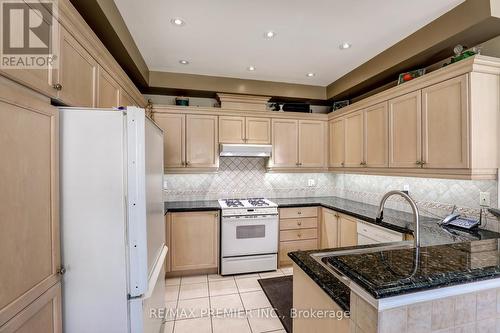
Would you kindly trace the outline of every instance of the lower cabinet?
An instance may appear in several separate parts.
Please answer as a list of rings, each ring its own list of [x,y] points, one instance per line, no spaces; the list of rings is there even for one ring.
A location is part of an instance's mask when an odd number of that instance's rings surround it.
[[[295,207],[293,208],[283,208],[279,210],[280,220],[279,263],[280,266],[292,265],[292,261],[288,256],[289,252],[304,250],[311,250],[319,248],[318,239],[319,234],[318,229],[318,207]]]
[[[48,332],[61,333],[62,329],[61,306],[62,302],[61,295],[61,283],[57,283],[38,298],[30,304],[4,325],[0,327],[0,332],[5,333],[46,333]]]
[[[200,212],[190,212],[168,213],[166,220],[167,225],[166,232],[167,245],[169,249],[167,263],[167,272],[177,272],[217,268],[219,259],[219,215],[218,211],[202,211]]]
[[[361,222],[357,222],[357,233],[358,245],[364,245],[380,243],[396,242],[405,240],[406,238],[404,234],[381,227],[376,226],[372,224]]]
[[[335,248],[339,246],[338,235],[338,231],[339,229],[338,224],[338,220],[339,214],[332,210],[321,208],[322,213],[321,234],[321,248]]]
[[[339,240],[339,246],[341,247],[354,246],[358,245],[357,234],[357,220],[349,216],[343,214],[339,214],[338,220]]]

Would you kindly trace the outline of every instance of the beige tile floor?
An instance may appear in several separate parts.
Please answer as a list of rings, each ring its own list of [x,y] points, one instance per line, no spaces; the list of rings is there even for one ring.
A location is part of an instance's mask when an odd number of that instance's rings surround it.
[[[164,333],[260,333],[266,332],[285,333],[280,320],[274,316],[269,315],[272,311],[270,303],[261,288],[257,280],[263,278],[267,278],[292,274],[292,268],[288,267],[272,272],[221,277],[215,274],[166,279],[166,290],[165,299],[167,310],[166,323]]]

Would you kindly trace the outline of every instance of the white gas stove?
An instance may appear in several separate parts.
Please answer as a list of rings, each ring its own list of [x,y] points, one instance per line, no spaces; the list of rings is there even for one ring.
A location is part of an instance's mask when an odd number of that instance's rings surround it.
[[[277,270],[278,235],[279,225],[277,204],[263,198],[251,198],[249,199],[230,199],[218,200],[222,210],[221,231],[221,274],[224,275]]]
[[[260,215],[277,214],[277,204],[274,203],[267,199],[261,198],[251,198],[247,199],[223,199],[218,201],[222,209],[222,216],[237,216],[256,215]]]

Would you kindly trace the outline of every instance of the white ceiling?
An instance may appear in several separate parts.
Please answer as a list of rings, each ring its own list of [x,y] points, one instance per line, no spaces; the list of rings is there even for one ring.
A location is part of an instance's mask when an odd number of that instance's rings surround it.
[[[459,0],[255,0],[114,0],[150,70],[286,82],[325,86],[334,81],[464,1]],[[182,27],[173,26],[169,21],[176,16],[185,20],[186,24]],[[266,40],[262,35],[269,30],[274,30],[278,34],[273,40]],[[340,50],[339,46],[344,40],[354,45],[349,50]],[[256,72],[247,71],[247,66],[256,66]],[[179,64],[180,59],[189,60],[189,65]],[[310,71],[317,75],[311,78],[305,75]]]

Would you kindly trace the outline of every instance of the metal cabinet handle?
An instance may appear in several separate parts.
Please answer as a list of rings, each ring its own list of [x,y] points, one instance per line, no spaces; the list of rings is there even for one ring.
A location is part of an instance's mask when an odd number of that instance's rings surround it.
[[[52,86],[55,90],[60,91],[61,91],[63,87],[62,86],[60,83],[55,83],[57,84],[53,84]]]
[[[301,221],[298,221],[297,224],[299,226],[303,225],[302,224]]]
[[[185,163],[186,166],[189,166],[190,164],[189,160],[188,162],[187,160]]]
[[[300,211],[298,211],[298,215],[301,215],[303,213]]]
[[[345,165],[345,163],[343,162],[341,162],[341,166],[344,167]]]
[[[57,269],[56,273],[60,275],[64,275],[66,272],[66,270],[64,266],[62,266],[58,269]]]
[[[297,235],[299,239],[300,237],[301,239],[302,235],[300,233]]]

